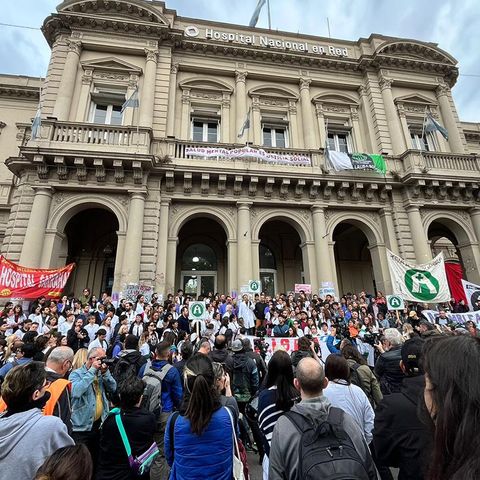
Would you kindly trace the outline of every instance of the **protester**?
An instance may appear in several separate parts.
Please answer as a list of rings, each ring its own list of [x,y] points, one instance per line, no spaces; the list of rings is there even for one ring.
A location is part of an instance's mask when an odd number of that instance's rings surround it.
[[[193,347],[191,343],[189,342],[183,342],[180,349],[181,359],[182,360],[177,361],[173,366],[179,371],[180,377],[181,378],[183,378],[183,375],[184,367],[189,358],[193,355]]]
[[[101,348],[93,348],[88,354],[86,363],[78,369],[71,372],[69,379],[72,383],[72,410],[73,438],[77,444],[84,443],[90,451],[95,466],[97,458],[99,439],[99,430],[102,422],[107,416],[109,409],[107,393],[111,394],[115,392],[117,385],[107,365],[103,362],[107,353]]]
[[[267,375],[265,381],[265,388],[259,393],[258,402],[258,422],[262,435],[263,445],[265,453],[263,461],[263,476],[264,480],[268,480],[268,460],[273,432],[274,426],[281,415],[290,410],[296,401],[299,400],[299,393],[294,386],[294,378],[293,374],[292,361],[287,352],[281,350],[274,353],[269,362]]]
[[[225,335],[220,334],[215,337],[214,346],[213,350],[210,352],[209,356],[213,362],[217,362],[223,364],[226,370],[231,376],[233,371],[233,358],[229,351],[226,348],[226,339]]]
[[[301,402],[293,406],[289,413],[280,417],[277,421],[273,432],[269,460],[269,480],[295,480],[303,478],[304,462],[309,461],[312,467],[323,476],[309,472],[310,478],[321,478],[335,472],[338,477],[351,479],[362,478],[377,479],[377,472],[361,429],[351,417],[339,409],[334,408],[323,394],[328,382],[320,363],[311,358],[302,359],[297,368],[294,384],[301,396]],[[312,436],[312,425],[317,425],[319,429],[326,422],[333,426],[334,430],[342,435],[342,449],[338,448],[337,436],[330,437],[327,432],[331,429],[317,430],[324,433],[318,437],[318,442],[326,442],[315,458],[305,452],[305,439],[309,438],[307,432]],[[337,447],[333,452],[328,450],[331,441]]]
[[[421,364],[422,349],[425,342],[417,336],[405,342],[401,349],[402,359],[400,365],[405,377],[402,382],[400,392],[386,395],[379,404],[375,412],[375,423],[373,435],[373,443],[378,467],[391,467],[400,468],[399,479],[423,480],[428,461],[428,455],[431,450],[429,431],[423,422],[419,419],[417,413],[424,406],[423,393],[425,381]]]
[[[480,457],[472,452],[480,452],[480,438],[478,430],[480,423],[480,384],[477,380],[480,376],[480,338],[462,335],[460,336],[433,338],[427,342],[423,355],[423,366],[425,373],[425,381],[424,400],[434,428],[433,447],[429,469],[426,478],[430,480],[467,480],[480,478]]]
[[[170,478],[178,480],[198,478],[204,478],[210,480],[232,480],[234,439],[235,432],[232,420],[233,414],[228,412],[226,407],[222,407],[216,387],[212,362],[206,355],[196,354],[186,362],[184,374],[185,382],[185,398],[179,413],[170,417],[165,434],[165,453],[168,463],[171,467]]]
[[[381,354],[376,362],[374,372],[379,380],[381,390],[383,395],[399,392],[404,375],[400,367],[401,353],[401,349],[404,339],[398,330],[393,328],[389,328],[384,331],[384,336],[381,344],[375,345]]]
[[[88,347],[89,339],[88,333],[83,326],[83,319],[77,318],[74,325],[67,333],[67,343],[69,347],[73,349],[76,353],[79,349]]]
[[[90,480],[93,473],[93,463],[89,450],[83,445],[74,445],[60,448],[47,458],[43,464],[38,470],[34,480]]]
[[[6,376],[1,388],[1,395],[6,407],[6,411],[0,418],[0,474],[3,479],[33,479],[38,469],[42,465],[46,458],[52,454],[59,448],[75,444],[68,434],[67,428],[61,420],[54,416],[43,416],[41,410],[50,397],[46,390],[49,385],[46,379],[46,372],[42,362],[31,362],[25,365],[14,367]]]
[[[150,475],[148,471],[142,475],[135,475],[129,463],[127,452],[117,422],[120,421],[125,431],[126,438],[131,449],[131,455],[135,458],[146,452],[154,442],[156,419],[153,413],[140,406],[145,388],[144,381],[136,377],[132,378],[119,384],[118,388],[119,400],[119,408],[112,410],[102,425],[99,446],[100,444],[98,467],[95,480],[120,480],[149,479]]]
[[[19,345],[15,350],[15,356],[13,362],[7,362],[0,370],[0,381],[3,381],[10,370],[16,366],[22,366],[32,362],[34,356],[37,350],[34,344],[29,343],[25,343]]]
[[[119,382],[132,375],[142,378],[143,377],[147,362],[146,358],[138,351],[138,338],[132,334],[128,334],[125,338],[124,349],[119,352],[117,356],[117,360],[114,367],[113,374],[117,382]]]

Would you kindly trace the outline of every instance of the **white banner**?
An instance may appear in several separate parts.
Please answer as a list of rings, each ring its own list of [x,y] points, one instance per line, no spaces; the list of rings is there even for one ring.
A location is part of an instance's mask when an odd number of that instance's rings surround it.
[[[145,297],[146,304],[150,302],[154,292],[152,286],[140,284],[127,284],[123,292],[124,298],[132,302],[137,302],[137,296],[141,294]]]
[[[302,155],[278,154],[266,152],[266,150],[247,147],[232,149],[209,147],[202,147],[185,147],[185,155],[200,157],[213,158],[235,159],[236,158],[254,158],[268,163],[294,165],[309,166],[311,165],[311,160],[308,156]]]
[[[480,286],[464,280],[462,278],[462,284],[469,307],[470,311],[474,309],[473,305],[480,297]]]
[[[443,252],[436,256],[431,262],[420,265],[414,265],[405,261],[387,249],[387,257],[392,281],[393,293],[401,295],[405,300],[426,303],[431,303],[446,302],[450,300],[450,293],[445,271]]]
[[[474,311],[476,312],[460,313],[451,313],[447,312],[447,317],[450,321],[455,322],[461,324],[465,323],[468,321],[472,321],[476,323],[476,324],[480,324],[480,311]],[[432,323],[436,323],[435,320],[439,313],[438,311],[432,310],[422,310],[422,314]]]

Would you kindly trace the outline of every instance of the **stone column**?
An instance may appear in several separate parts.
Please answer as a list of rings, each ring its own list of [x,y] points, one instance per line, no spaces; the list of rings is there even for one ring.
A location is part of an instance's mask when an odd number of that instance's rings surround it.
[[[355,105],[350,107],[351,114],[351,118],[353,134],[354,139],[357,152],[366,152],[364,147],[360,127],[358,109]]]
[[[300,78],[300,93],[303,129],[304,139],[304,147],[307,149],[316,149],[315,140],[315,135],[313,121],[312,106],[309,87],[312,79],[306,79]]]
[[[443,83],[436,88],[436,95],[438,100],[443,121],[445,122],[444,126],[448,132],[448,140],[452,153],[465,153],[465,151],[463,143],[450,101],[450,87]]]
[[[473,208],[470,212],[471,219],[476,237],[477,237],[477,240],[480,244],[480,208]]]
[[[145,69],[141,94],[139,109],[140,112],[139,117],[139,125],[143,127],[152,127],[153,123],[153,115],[154,109],[156,72],[158,57],[158,50],[154,49],[145,49],[146,59]]]
[[[230,98],[230,94],[227,92],[223,92],[222,96],[221,119],[221,136],[220,141],[224,143],[230,143],[230,107],[231,103]]]
[[[167,275],[167,260],[168,238],[169,216],[170,199],[165,199],[160,201],[160,212],[159,231],[157,247],[157,260],[155,282],[156,291],[164,294],[168,293],[165,290]]]
[[[123,114],[123,125],[128,125],[132,126],[138,124],[139,120],[134,118],[134,112],[139,109],[130,108],[126,108]],[[131,74],[129,79],[128,86],[126,94],[126,99],[129,99],[133,94],[135,90],[138,86],[139,78],[137,74]]]
[[[36,268],[40,267],[42,252],[52,199],[53,191],[52,187],[32,187],[35,192],[32,208],[25,235],[19,262],[23,267]]]
[[[78,106],[75,119],[78,122],[84,122],[88,121],[88,108],[90,104],[90,95],[91,87],[93,80],[93,69],[86,69],[82,77],[82,83],[80,91]]]
[[[235,93],[236,115],[236,131],[235,142],[243,143],[247,141],[248,137],[248,131],[244,133],[243,138],[238,138],[237,136],[241,131],[246,118],[247,108],[246,83],[247,72],[235,71]]]
[[[175,118],[176,96],[177,80],[178,64],[172,64],[171,66],[169,84],[168,104],[167,119],[166,133],[167,137],[173,137],[175,128]]]
[[[411,205],[406,207],[410,228],[410,229],[416,260],[418,264],[423,264],[429,262],[432,258],[430,246],[423,224],[419,208],[417,205]]]
[[[130,193],[130,200],[127,229],[125,241],[122,274],[123,283],[138,283],[139,279],[143,227],[144,219],[145,193],[140,191],[134,191]]]
[[[410,131],[409,129],[405,111],[404,104],[402,103],[398,103],[397,106],[397,110],[401,125],[404,139],[407,149],[413,148],[412,147],[412,141],[410,135]]]
[[[165,284],[166,293],[172,293],[176,292],[177,288],[175,279],[176,275],[176,259],[177,251],[178,237],[168,237],[167,252],[166,275],[166,286]]]
[[[305,280],[306,283],[311,285],[314,292],[318,291],[319,286],[318,279],[318,275],[316,264],[316,260],[315,243],[311,241],[308,241],[301,244],[300,247],[302,251],[303,268]]]
[[[380,209],[380,216],[383,233],[383,235],[386,240],[387,247],[394,253],[399,256],[399,248],[391,211],[390,209]]]
[[[261,115],[260,104],[258,96],[252,96],[252,123],[249,129],[253,129],[253,144],[257,146],[262,146],[262,134]]]
[[[377,290],[381,291],[385,294],[389,294],[392,293],[392,285],[386,252],[385,245],[383,244],[378,244],[367,247],[370,251],[374,273],[375,282],[376,284]]]
[[[298,129],[297,112],[297,106],[295,100],[289,100],[289,105],[288,110],[290,130],[291,145],[289,146],[292,148],[300,148],[299,133]]]
[[[237,261],[238,287],[245,284],[250,280],[252,280],[252,261],[251,228],[251,222],[250,209],[251,203],[247,202],[237,202]]]
[[[251,244],[252,246],[252,279],[260,279],[260,266],[259,251],[260,241],[261,240],[257,239],[256,240],[252,240]]]
[[[334,275],[332,271],[332,260],[330,257],[329,240],[329,236],[326,229],[325,208],[321,205],[316,205],[311,208],[313,221],[313,229],[315,245],[316,262],[316,266],[319,288],[323,282],[335,282]],[[333,258],[333,264],[336,262]]]
[[[113,285],[112,292],[120,293],[122,289],[122,269],[124,254],[125,246],[125,242],[126,232],[122,231],[117,231],[117,246],[115,262],[114,273],[114,281]]]
[[[53,116],[62,121],[69,121],[70,108],[72,101],[81,51],[81,41],[69,39],[68,42],[68,51],[64,66],[64,68],[57,94],[56,100],[53,112]]]
[[[399,155],[405,151],[406,147],[402,137],[402,131],[399,119],[393,99],[391,85],[392,87],[392,80],[381,76],[380,84],[386,117],[390,134],[393,153],[395,155]]]
[[[190,125],[191,121],[190,116],[190,89],[183,89],[182,96],[182,109],[181,124],[180,135],[182,140],[191,140],[190,129]]]
[[[40,264],[40,268],[50,269],[51,268],[60,268],[64,266],[66,258],[62,258],[63,256],[61,251],[62,243],[68,238],[65,234],[54,229],[46,229],[45,233]]]
[[[377,141],[375,135],[375,130],[372,115],[369,104],[369,99],[367,89],[364,85],[359,87],[358,91],[361,97],[362,107],[364,113],[366,124],[365,132],[368,136],[370,140],[371,151],[376,152],[378,148]]]
[[[317,120],[318,128],[319,130],[320,148],[325,148],[327,135],[323,108],[323,104],[321,103],[316,103],[315,108],[315,112]]]
[[[239,289],[237,271],[237,241],[234,239],[228,239],[226,243],[227,244],[228,274],[228,289],[230,293],[235,289],[239,295]]]

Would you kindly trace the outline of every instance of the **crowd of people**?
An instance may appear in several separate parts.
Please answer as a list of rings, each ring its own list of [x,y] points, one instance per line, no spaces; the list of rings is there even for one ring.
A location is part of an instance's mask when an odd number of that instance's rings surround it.
[[[463,325],[451,322],[446,312],[465,312],[465,304],[453,301],[437,307],[435,324],[422,315],[423,305],[411,305],[399,313],[388,311],[385,296],[362,293],[340,297],[294,294],[232,296],[211,293],[205,296],[207,319],[194,321],[189,315],[189,297],[180,290],[160,302],[159,295],[137,297],[135,301],[122,300],[115,306],[107,292],[95,297],[87,287],[79,298],[64,296],[59,302],[39,298],[24,312],[20,304],[7,303],[0,315],[0,478],[55,480],[192,479],[249,479],[249,459],[256,458],[262,466],[264,479],[304,480],[316,478],[393,479],[391,468],[399,469],[398,479],[458,480],[480,478],[480,461],[475,454],[480,443],[477,427],[480,421],[480,337],[474,320]],[[268,352],[267,337],[294,337],[299,348],[289,352],[280,343]]]

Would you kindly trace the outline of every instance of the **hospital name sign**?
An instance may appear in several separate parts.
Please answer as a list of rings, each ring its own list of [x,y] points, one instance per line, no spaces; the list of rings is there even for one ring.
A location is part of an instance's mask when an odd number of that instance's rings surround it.
[[[272,38],[266,35],[244,34],[236,32],[217,31],[211,28],[207,28],[202,31],[197,26],[187,26],[185,29],[185,35],[189,37],[202,37],[206,39],[246,45],[253,45],[263,47],[267,47],[280,49],[288,51],[295,51],[334,56],[348,57],[348,52],[347,48],[340,48],[330,45],[322,45],[305,42],[294,41]]]

